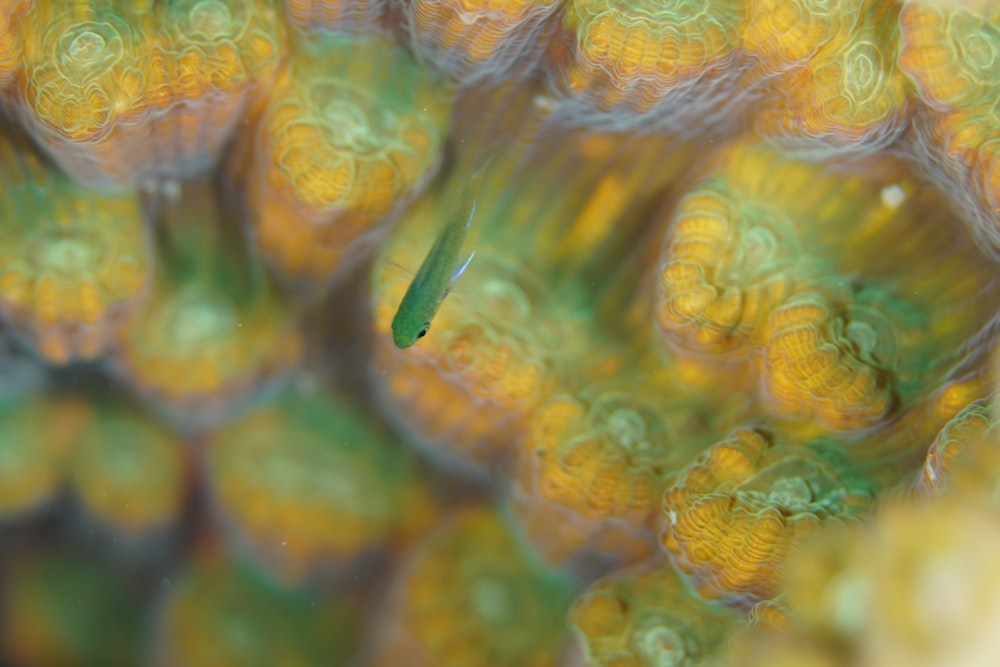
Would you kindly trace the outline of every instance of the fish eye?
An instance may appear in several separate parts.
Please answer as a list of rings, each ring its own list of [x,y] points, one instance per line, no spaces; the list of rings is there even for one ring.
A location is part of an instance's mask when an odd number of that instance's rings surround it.
[[[419,331],[416,336],[417,339],[420,339],[427,335],[427,334],[429,330],[429,325],[424,325]]]

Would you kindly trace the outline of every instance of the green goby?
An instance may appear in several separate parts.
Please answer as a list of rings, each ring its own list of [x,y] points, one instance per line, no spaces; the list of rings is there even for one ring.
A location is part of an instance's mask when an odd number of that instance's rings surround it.
[[[391,324],[393,342],[400,349],[409,348],[418,340],[427,335],[432,321],[455,283],[466,270],[475,255],[474,250],[464,261],[460,260],[463,245],[475,213],[479,186],[488,161],[469,179],[463,195],[460,208],[440,232],[403,297]]]

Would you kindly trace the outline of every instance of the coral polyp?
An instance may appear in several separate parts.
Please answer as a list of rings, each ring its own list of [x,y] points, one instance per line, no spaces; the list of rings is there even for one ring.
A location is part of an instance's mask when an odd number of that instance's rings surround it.
[[[567,616],[576,638],[580,653],[569,664],[576,665],[604,664],[625,667],[637,667],[711,664],[725,646],[728,638],[741,624],[742,616],[739,612],[716,605],[707,604],[690,595],[677,573],[666,563],[655,560],[645,566],[626,569],[595,582],[576,599]]]
[[[343,404],[332,397],[298,398],[293,395],[269,409],[255,410],[219,431],[207,448],[207,481],[222,523],[235,542],[246,544],[251,555],[267,564],[277,577],[296,582],[312,577],[349,572],[362,566],[364,561],[427,526],[433,515],[431,498],[414,459],[392,448],[384,433],[368,427],[348,402]]]
[[[382,623],[375,640],[372,665],[393,665],[404,661],[415,666],[443,665],[466,666],[478,665],[555,667],[561,648],[566,640],[563,619],[573,591],[569,581],[537,564],[498,513],[490,508],[470,508],[447,520],[419,546],[401,568],[386,601]]]
[[[720,109],[731,110],[740,96],[729,96],[744,67],[740,45],[741,5],[737,1],[707,2],[699,0],[644,1],[594,0],[574,0],[567,3],[563,24],[566,55],[552,67],[559,86],[582,123],[625,127],[648,123],[678,130],[699,115],[718,116]]]
[[[740,429],[712,447],[682,473],[663,496],[661,542],[673,562],[705,599],[717,599],[740,607],[778,596],[784,564],[797,547],[825,522],[858,519],[868,507],[870,496],[864,481],[846,477],[844,470],[813,448],[777,443],[772,433],[757,429]]]
[[[247,142],[245,161],[232,163],[233,172],[247,171],[246,204],[258,249],[278,273],[290,279],[323,283],[340,268],[355,241],[372,233],[397,203],[419,189],[437,169],[451,100],[442,83],[416,65],[412,57],[383,37],[374,35],[361,37],[329,36],[298,41],[280,78],[275,84],[255,123],[240,130],[241,141]]]
[[[54,364],[64,364],[75,359],[94,359],[105,352],[122,326],[134,316],[149,287],[152,271],[151,243],[143,223],[139,198],[133,194],[93,194],[42,163],[33,149],[16,134],[0,138],[3,163],[0,168],[5,185],[0,201],[4,241],[0,245],[0,307],[13,328],[31,341],[46,360]]]
[[[75,180],[99,188],[136,188],[163,178],[189,178],[205,173],[218,161],[222,147],[247,108],[253,88],[274,74],[286,48],[283,25],[269,1],[223,2],[212,0],[155,3],[152,7],[130,2],[95,2],[64,3],[39,0],[25,20],[23,60],[12,91],[22,116],[56,160]]]

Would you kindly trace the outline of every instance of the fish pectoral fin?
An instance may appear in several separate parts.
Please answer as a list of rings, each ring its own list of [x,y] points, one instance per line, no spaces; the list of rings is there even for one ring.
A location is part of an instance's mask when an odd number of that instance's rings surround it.
[[[412,270],[408,269],[397,262],[393,260],[387,260],[386,264],[400,270],[401,271],[412,277],[416,276]]]
[[[471,223],[475,215],[477,206],[477,200],[473,198],[470,211],[465,224],[467,230],[471,225]]]
[[[451,283],[454,284],[458,280],[468,267],[475,255],[475,251],[473,251],[461,266],[456,269],[451,278]]]

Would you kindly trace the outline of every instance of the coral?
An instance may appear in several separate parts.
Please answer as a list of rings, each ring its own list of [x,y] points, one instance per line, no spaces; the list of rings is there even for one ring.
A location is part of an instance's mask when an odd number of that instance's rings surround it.
[[[740,34],[744,8],[736,1],[671,0],[665,3],[649,0],[573,0],[567,3],[563,24],[567,42],[566,55],[553,67],[560,94],[569,100],[574,117],[590,126],[632,127],[645,123],[677,130],[696,118],[714,130],[712,121],[725,119],[728,112],[740,109],[739,96],[730,95],[743,67]]]
[[[138,414],[127,406],[105,400],[96,406],[83,424],[68,463],[68,480],[86,514],[118,536],[135,540],[155,534],[174,525],[179,519],[185,493],[188,461],[183,442],[155,421]]]
[[[663,497],[661,542],[672,561],[704,597],[748,607],[757,602],[776,597],[784,563],[805,538],[826,522],[861,518],[872,500],[864,480],[849,478],[837,463],[820,450],[802,446],[774,444],[773,435],[761,430],[740,429],[707,450],[696,462],[684,469]]]
[[[861,9],[859,24],[850,30],[841,30],[808,61],[765,83],[762,101],[754,119],[754,128],[759,134],[793,150],[813,155],[832,155],[842,151],[857,154],[875,152],[891,144],[904,130],[910,114],[904,77],[896,66],[895,55],[898,45],[897,15],[891,3],[871,2]],[[856,15],[848,10],[840,16],[849,17]]]
[[[0,518],[8,520],[18,518],[42,508],[53,501],[62,486],[67,460],[78,439],[78,431],[85,419],[86,411],[85,405],[71,399],[49,398],[24,393],[0,397],[0,496]]]
[[[541,48],[552,32],[551,16],[560,8],[560,3],[553,0],[528,2],[518,0],[396,0],[401,5],[405,23],[414,51],[461,86],[467,86],[487,80],[497,80],[511,75],[511,70],[531,71],[541,55]]]
[[[376,27],[382,14],[388,10],[389,0],[283,0],[288,19],[297,26],[307,30],[320,29],[358,32],[369,31]]]
[[[154,643],[154,665],[182,665],[186,667],[242,667],[286,664],[306,667],[330,664],[345,664],[356,648],[356,610],[348,600],[337,600],[280,589],[265,582],[254,571],[210,552],[196,559],[183,570],[161,601]]]
[[[905,3],[900,16],[901,48],[899,54],[899,65],[913,83],[922,105],[910,143],[915,157],[930,177],[939,183],[968,221],[974,233],[992,253],[996,254],[1000,245],[1000,184],[998,180],[994,146],[1000,138],[1000,110],[997,105],[1000,82],[996,72],[1000,43],[1000,13],[989,2],[940,3],[912,0]]]
[[[21,114],[46,147],[72,175],[87,184],[114,185],[129,181],[133,163],[125,157],[141,135],[142,121],[149,112],[146,73],[149,68],[149,22],[124,3],[79,2],[70,5],[52,0],[39,0],[24,25],[23,58],[20,75],[15,85],[21,105]]]
[[[154,161],[156,173],[175,178],[191,177],[204,173],[216,163],[258,87],[274,78],[287,50],[282,23],[268,0],[175,0],[161,4],[155,41],[150,56],[147,94],[151,107],[149,160]]]
[[[151,271],[151,248],[137,196],[91,193],[41,163],[29,146],[15,135],[0,139],[0,177],[5,182],[0,198],[0,307],[16,330],[33,342],[40,354],[50,363],[63,364],[78,358],[89,359],[102,355],[122,325],[135,314],[147,293]]]
[[[727,147],[679,203],[673,214],[660,262],[655,306],[656,322],[666,345],[686,356],[700,356],[709,364],[750,366],[759,376],[761,401],[774,413],[791,418],[814,420],[833,431],[862,431],[885,424],[898,408],[912,403],[943,379],[950,365],[973,351],[966,344],[980,328],[989,326],[983,310],[955,306],[979,301],[982,287],[993,283],[992,264],[962,232],[958,220],[949,219],[940,196],[919,184],[903,165],[890,159],[853,167],[850,173],[794,159],[754,142]],[[934,274],[900,268],[898,253],[890,262],[875,250],[905,235],[907,253],[934,253],[941,257]]]
[[[670,667],[710,665],[731,634],[741,625],[742,615],[733,610],[705,603],[692,596],[679,577],[668,564],[655,562],[649,565],[624,570],[595,582],[574,600],[567,617],[581,648],[579,659],[571,665],[605,665],[617,667]]]
[[[536,564],[497,512],[488,508],[471,508],[457,514],[428,536],[401,568],[382,614],[377,634],[373,639],[372,667],[398,665],[454,667],[484,665],[496,666],[555,667],[564,636],[563,617],[570,602],[571,588],[568,582]]]
[[[925,0],[908,0],[902,9],[900,19],[903,46],[899,54],[899,64],[915,83],[921,99],[931,106],[941,110],[962,110],[993,101],[993,95],[1000,84],[1000,78],[994,66],[998,55],[1000,14],[986,2],[976,1],[965,3],[938,3]]]
[[[800,664],[840,666],[970,664],[985,664],[996,650],[995,621],[998,612],[996,592],[999,581],[991,557],[999,544],[996,509],[972,500],[953,498],[938,499],[918,509],[900,503],[884,508],[873,525],[826,533],[790,564],[786,597],[790,618],[784,629],[762,628],[734,646],[731,664],[749,665]]]
[[[39,0],[34,7],[24,31],[25,38],[23,60],[25,99],[41,123],[50,127],[52,134],[81,142],[94,140],[108,132],[123,111],[133,116],[141,114],[146,52],[140,47],[147,36],[144,32],[146,25],[130,8],[117,4],[94,2],[74,3],[68,7],[61,3]]]
[[[402,200],[418,189],[436,169],[445,134],[451,100],[435,79],[385,38],[329,36],[298,42],[281,77],[269,91],[259,122],[244,129],[241,136],[253,146],[238,169],[247,170],[246,201],[257,247],[277,272],[289,278],[322,282],[336,271],[354,241],[372,231],[377,222]]]
[[[39,0],[25,22],[24,58],[15,84],[20,113],[57,162],[79,182],[104,188],[136,188],[156,179],[190,177],[206,172],[215,162],[248,101],[248,91],[274,73],[285,49],[281,24],[268,0],[242,0],[224,3],[217,0],[180,0],[155,4],[152,8],[124,0],[63,3],[53,0]]]
[[[31,8],[33,0],[1,0],[0,5],[0,87],[7,85],[13,77],[17,65],[21,56],[20,24],[26,11]]]
[[[956,420],[963,411],[984,400],[991,391],[992,380],[982,369],[967,374],[953,374],[934,391],[902,412],[892,422],[853,441],[842,441],[841,446],[853,469],[871,480],[880,491],[893,493],[901,491],[904,485],[907,493],[927,458],[932,444],[948,426],[949,422]]]
[[[1000,14],[989,0],[0,0],[0,664],[306,665],[635,666],[982,664],[992,660],[1000,451],[997,445],[1000,219]],[[401,350],[391,334],[404,293],[421,295],[421,266],[446,279],[422,296],[436,307],[422,338]],[[464,222],[460,248],[428,253]]]
[[[838,0],[832,3],[822,0],[750,0],[746,11],[748,19],[744,25],[744,46],[753,56],[756,66],[753,72],[754,83],[806,65],[819,55],[827,45],[856,29],[865,4],[864,0]]]
[[[712,437],[706,433],[707,414],[693,401],[655,402],[652,397],[674,393],[677,388],[645,378],[637,368],[616,368],[616,375],[629,377],[631,381],[615,383],[633,390],[629,394],[613,386],[587,383],[573,392],[554,396],[532,414],[525,441],[518,454],[517,473],[513,480],[512,495],[514,510],[528,537],[551,563],[564,564],[585,552],[619,561],[632,562],[649,558],[655,549],[655,518],[668,477]]]
[[[961,491],[970,491],[978,487],[990,494],[994,478],[1000,472],[996,453],[996,419],[991,405],[986,400],[978,400],[970,404],[943,427],[929,447],[924,465],[913,484],[913,492],[917,497],[926,498],[938,495],[956,483]]]
[[[1000,137],[995,129],[1000,121],[1000,108],[976,108],[972,110],[942,114],[926,110],[916,123],[910,148],[920,169],[945,191],[984,249],[995,257],[1000,240],[1000,210],[997,203],[1000,197],[996,179],[996,144]]]
[[[875,346],[884,341],[886,328],[878,319],[874,327],[863,320],[841,316],[817,294],[804,294],[785,303],[770,315],[765,332],[763,392],[767,401],[777,412],[799,414],[819,421],[832,430],[852,430],[869,426],[883,419],[894,406],[895,397],[890,377],[880,368]]]
[[[380,549],[420,531],[431,521],[433,506],[414,461],[387,434],[366,424],[352,404],[325,396],[300,396],[286,395],[281,403],[254,411],[220,430],[208,446],[207,481],[227,533],[284,581],[297,583],[326,574],[347,573],[372,560]]]
[[[706,352],[727,357],[743,354],[759,342],[764,321],[772,309],[788,296],[797,282],[787,270],[801,259],[801,251],[791,229],[780,217],[739,197],[724,182],[710,182],[685,196],[674,216],[669,243],[660,272],[660,286],[657,322],[672,344],[691,352]]]
[[[3,620],[0,644],[8,651],[4,656],[26,667],[44,667],[55,665],[70,667],[128,667],[139,659],[139,598],[118,573],[83,556],[67,551],[61,552],[20,552],[4,573],[5,592],[2,601]]]
[[[302,336],[290,320],[289,307],[281,301],[259,266],[249,261],[240,245],[227,244],[224,223],[220,220],[211,191],[192,185],[183,201],[169,206],[160,222],[170,233],[169,247],[160,249],[163,254],[149,299],[142,312],[122,329],[114,356],[118,373],[159,408],[192,424],[219,419],[267,382],[274,382],[297,364],[302,354]]]

